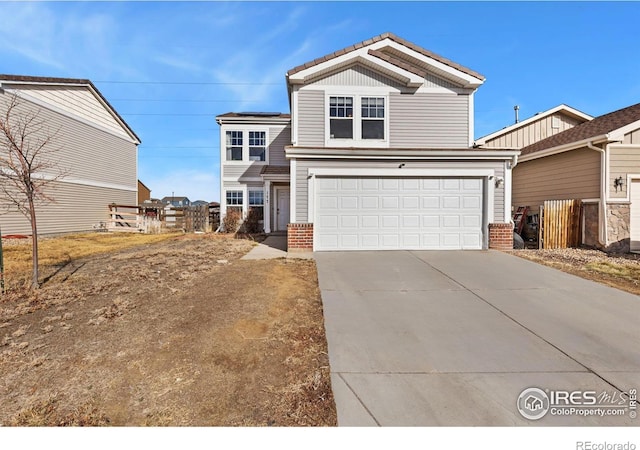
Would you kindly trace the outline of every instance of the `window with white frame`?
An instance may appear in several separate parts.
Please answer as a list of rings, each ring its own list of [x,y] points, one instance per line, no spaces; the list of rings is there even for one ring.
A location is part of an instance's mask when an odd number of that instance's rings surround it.
[[[266,161],[266,131],[249,131],[249,161]]]
[[[257,217],[257,220],[262,221],[264,218],[264,194],[263,190],[249,190],[248,194],[249,196],[249,210],[250,214],[253,210]]]
[[[361,123],[362,139],[384,139],[385,119],[385,99],[382,97],[361,97]]]
[[[331,96],[329,100],[329,115],[330,137],[333,139],[353,139],[353,97],[345,96]]]
[[[243,190],[226,190],[226,202],[227,210],[231,209],[237,211],[242,215],[243,211]]]
[[[243,131],[226,131],[226,161],[242,161],[243,157]]]

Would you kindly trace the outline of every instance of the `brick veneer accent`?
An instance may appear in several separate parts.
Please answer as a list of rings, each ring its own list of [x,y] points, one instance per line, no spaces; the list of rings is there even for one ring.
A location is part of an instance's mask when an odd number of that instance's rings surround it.
[[[288,252],[313,252],[313,223],[289,223],[287,227],[287,234]]]
[[[499,250],[513,250],[513,225],[510,223],[489,223],[489,248]]]

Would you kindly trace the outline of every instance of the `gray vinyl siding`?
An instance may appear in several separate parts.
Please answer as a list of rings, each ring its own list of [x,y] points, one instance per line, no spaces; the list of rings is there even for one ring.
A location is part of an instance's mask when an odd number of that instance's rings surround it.
[[[262,170],[265,166],[264,164],[252,164],[248,165],[242,164],[224,164],[223,169],[223,177],[228,178],[233,178],[241,180],[244,178],[259,178]]]
[[[514,207],[523,206],[529,206],[536,212],[539,206],[546,200],[581,199],[587,199],[600,198],[600,153],[595,151],[584,148],[525,162],[520,162],[513,170],[513,178],[512,203]]]
[[[379,73],[360,65],[356,65],[311,81],[307,84],[339,86],[386,87],[391,87],[400,90],[404,87],[399,83]]]
[[[612,198],[626,198],[629,187],[627,181],[627,174],[640,174],[640,147],[615,147],[610,149],[610,153],[609,162],[610,166],[609,175],[609,196]],[[622,177],[625,183],[623,187],[616,192],[614,185],[614,180],[619,177]]]
[[[391,93],[389,97],[389,139],[391,148],[467,148],[469,144],[469,100],[467,95],[460,95],[453,93],[427,93],[407,94]]]
[[[298,138],[297,146],[313,146],[320,147],[324,146],[325,138],[324,128],[325,122],[324,110],[325,108],[324,91],[318,90],[302,90],[298,92],[298,109],[297,116]]]
[[[74,184],[65,182],[58,182],[50,186],[49,192],[56,202],[36,208],[38,232],[42,235],[88,231],[94,230],[94,225],[109,220],[109,212],[108,205],[112,203],[131,205],[136,205],[136,192]],[[31,228],[27,219],[16,211],[8,214],[0,215],[0,226],[3,234],[31,234]]]
[[[290,126],[285,127],[287,128],[273,127],[269,129],[270,142],[269,151],[269,164],[279,166],[289,166],[289,162],[286,158],[285,151],[285,146],[291,145],[291,130]]]
[[[487,141],[483,146],[486,147],[512,148],[519,149],[569,129],[585,121],[559,113],[558,113],[538,119],[528,124]],[[557,118],[557,129],[552,126],[554,117]]]
[[[21,99],[22,105],[17,111],[21,113],[38,112],[38,119],[44,122],[44,128],[40,136],[53,135],[53,139],[49,148],[58,150],[51,154],[51,159],[55,161],[60,172],[65,173],[65,178],[120,185],[137,190],[137,146],[125,138],[114,135],[50,110]],[[4,111],[9,97],[5,94],[0,94],[0,110]]]
[[[296,174],[292,174],[296,189],[296,203],[295,207],[296,221],[304,223],[308,221],[308,168],[387,168],[397,166],[401,162],[405,163],[405,169],[425,168],[434,169],[448,168],[452,170],[464,168],[485,169],[494,169],[496,177],[504,177],[504,163],[500,161],[490,161],[484,162],[480,161],[468,162],[461,161],[441,162],[408,162],[404,160],[394,161],[390,160],[380,161],[358,161],[318,160],[298,159],[296,163]],[[504,222],[504,187],[494,190],[494,222]]]

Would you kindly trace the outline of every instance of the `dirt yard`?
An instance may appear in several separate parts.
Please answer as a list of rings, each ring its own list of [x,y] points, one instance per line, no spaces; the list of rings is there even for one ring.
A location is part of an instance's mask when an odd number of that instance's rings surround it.
[[[640,254],[608,254],[598,250],[582,249],[554,249],[552,250],[513,250],[513,254],[578,276],[604,284],[635,294],[640,296]]]
[[[112,425],[117,426],[335,426],[336,412],[330,385],[327,351],[315,263],[308,260],[239,261],[253,244],[247,241],[214,236],[186,236],[148,245],[66,262],[63,266],[42,269],[53,276],[34,294],[11,292],[0,300],[0,426]]]

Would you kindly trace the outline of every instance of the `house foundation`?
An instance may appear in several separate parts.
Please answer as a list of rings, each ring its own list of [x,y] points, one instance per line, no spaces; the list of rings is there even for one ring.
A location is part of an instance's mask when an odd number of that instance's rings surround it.
[[[287,236],[288,252],[313,252],[313,223],[289,223],[287,229]]]
[[[489,249],[501,250],[501,251],[513,249],[513,225],[510,223],[491,223],[489,226]]]

